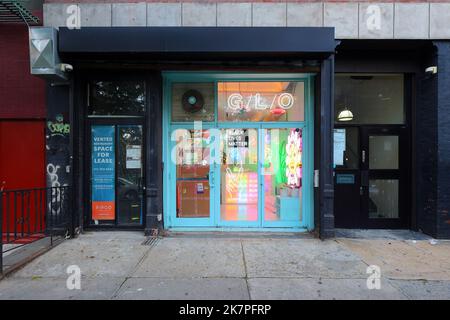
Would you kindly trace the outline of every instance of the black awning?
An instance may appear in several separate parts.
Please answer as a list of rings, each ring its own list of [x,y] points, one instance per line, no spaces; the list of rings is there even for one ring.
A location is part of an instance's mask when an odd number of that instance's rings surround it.
[[[195,56],[250,56],[254,55],[312,57],[327,56],[335,52],[334,28],[326,27],[86,27],[70,30],[64,27],[59,29],[59,53],[63,55],[68,54],[121,54],[152,54],[167,57],[177,57],[187,58]]]
[[[20,1],[16,0],[0,0],[0,22],[12,23],[23,22],[30,24],[39,24],[39,18],[33,15]]]

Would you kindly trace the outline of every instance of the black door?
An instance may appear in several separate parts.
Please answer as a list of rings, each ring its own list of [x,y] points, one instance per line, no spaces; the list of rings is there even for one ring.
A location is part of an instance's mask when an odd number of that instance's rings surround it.
[[[356,126],[354,127],[336,127],[335,132],[335,207],[336,227],[345,228],[407,228],[409,224],[409,162],[410,164],[408,137],[405,127],[397,126]]]
[[[108,120],[90,121],[88,137],[90,141],[89,150],[89,166],[90,172],[89,183],[90,205],[90,225],[108,226],[134,226],[139,227],[143,225],[143,211],[145,207],[144,188],[144,165],[143,158],[144,141],[143,126],[140,121],[119,119],[114,121]]]

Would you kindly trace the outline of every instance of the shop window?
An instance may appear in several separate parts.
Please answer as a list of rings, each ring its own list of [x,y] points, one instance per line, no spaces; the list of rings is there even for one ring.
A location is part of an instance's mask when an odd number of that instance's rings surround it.
[[[172,87],[172,116],[171,118],[172,122],[181,122],[204,121],[211,122],[215,120],[214,107],[214,83],[174,83]]]
[[[91,81],[88,86],[88,112],[89,116],[142,116],[145,112],[145,83],[142,81]]]
[[[257,122],[304,121],[304,82],[282,81],[284,82],[218,82],[218,115],[219,121],[242,122],[240,121]]]
[[[291,128],[287,129],[266,129],[264,137],[264,157],[263,168],[264,190],[264,219],[267,221],[297,221],[301,220],[302,204],[303,178],[303,132],[301,128]]]
[[[402,74],[382,74],[378,75],[356,74],[337,74],[335,80],[335,119],[336,123],[368,124],[404,124],[404,78]]]
[[[359,149],[358,128],[335,128],[334,131],[334,156],[333,154],[335,168],[344,169],[359,169]]]

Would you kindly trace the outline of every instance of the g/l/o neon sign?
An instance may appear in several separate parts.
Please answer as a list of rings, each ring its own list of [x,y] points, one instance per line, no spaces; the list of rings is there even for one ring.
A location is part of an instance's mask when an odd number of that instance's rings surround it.
[[[240,110],[245,109],[249,110],[253,108],[254,109],[261,110],[272,109],[276,107],[279,107],[286,110],[291,108],[294,104],[294,98],[292,94],[288,93],[275,94],[269,103],[265,102],[266,99],[262,98],[260,93],[251,94],[248,98],[244,98],[240,93],[234,93],[230,94],[227,100],[227,108],[237,111]]]

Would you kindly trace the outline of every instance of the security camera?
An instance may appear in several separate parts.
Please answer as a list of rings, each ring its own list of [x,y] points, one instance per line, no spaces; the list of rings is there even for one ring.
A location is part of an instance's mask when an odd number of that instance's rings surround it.
[[[63,63],[61,63],[60,65],[59,63],[59,67],[62,72],[69,72],[73,71],[73,66],[69,64]]]
[[[425,70],[425,73],[429,74],[427,75],[432,75],[437,74],[437,66],[429,66],[431,67],[427,67]]]

